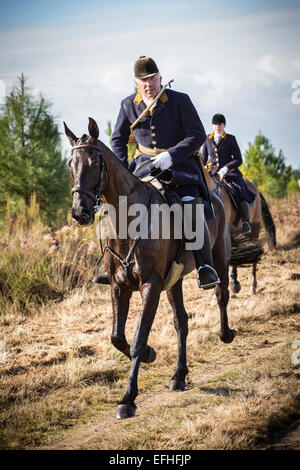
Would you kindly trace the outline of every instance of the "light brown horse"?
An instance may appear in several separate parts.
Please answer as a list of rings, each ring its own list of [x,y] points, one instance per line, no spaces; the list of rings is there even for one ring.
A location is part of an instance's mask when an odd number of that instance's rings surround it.
[[[265,199],[253,182],[245,178],[245,182],[249,190],[253,192],[256,196],[254,203],[249,208],[249,216],[251,227],[251,233],[247,236],[252,240],[258,240],[261,229],[264,225],[266,232],[269,247],[271,250],[275,248],[276,244],[276,230],[274,222],[267,203]],[[208,187],[212,191],[222,200],[224,207],[227,221],[229,228],[232,232],[239,232],[241,228],[242,222],[238,212],[234,204],[225,187],[225,183],[222,183],[218,176],[212,177],[206,167],[204,167],[204,172]],[[233,292],[237,293],[241,290],[241,286],[237,278],[237,266],[233,264],[231,274],[231,287]],[[256,294],[257,282],[256,274],[257,270],[257,263],[253,263],[252,270],[252,282],[249,293]]]
[[[113,325],[111,339],[113,345],[131,360],[131,368],[127,387],[123,398],[117,407],[116,418],[120,419],[134,416],[136,406],[134,402],[138,394],[138,370],[141,362],[151,363],[155,360],[156,354],[154,349],[146,344],[159,302],[165,278],[175,257],[180,241],[174,238],[174,229],[172,225],[169,239],[144,237],[137,242],[129,237],[108,237],[109,250],[105,252],[103,262],[110,281],[113,312]],[[119,233],[118,219],[123,215],[119,195],[125,196],[128,207],[128,215],[133,204],[139,203],[149,208],[151,204],[164,204],[164,199],[156,189],[142,182],[127,170],[108,147],[98,140],[99,132],[96,122],[89,117],[89,136],[85,135],[78,139],[65,124],[65,131],[72,145],[71,155],[68,164],[72,179],[73,202],[71,212],[73,218],[81,225],[87,225],[94,222],[94,207],[100,196],[104,203],[114,205],[117,214],[116,232]],[[230,343],[237,333],[228,327],[227,307],[229,296],[228,286],[229,282],[228,272],[231,250],[231,240],[223,206],[218,196],[212,194],[216,215],[208,224],[211,239],[213,262],[220,280],[216,288],[216,293],[220,316],[221,329],[220,337],[223,342]],[[191,251],[184,251],[181,261],[184,265],[182,276],[166,293],[174,314],[174,322],[178,337],[178,352],[176,369],[170,383],[170,389],[181,391],[185,390],[185,379],[188,371],[186,363],[186,339],[188,331],[188,316],[185,310],[183,301],[182,278],[196,268]],[[132,292],[139,290],[142,300],[142,309],[138,324],[132,343],[128,344],[125,334],[125,328]],[[152,221],[149,219],[148,230],[150,235]],[[133,217],[128,216],[128,225],[133,221]]]

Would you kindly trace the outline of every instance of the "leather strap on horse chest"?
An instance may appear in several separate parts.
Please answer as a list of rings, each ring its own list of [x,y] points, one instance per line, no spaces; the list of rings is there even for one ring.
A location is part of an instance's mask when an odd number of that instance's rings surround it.
[[[103,257],[106,250],[108,250],[112,255],[115,258],[119,261],[123,268],[125,273],[126,278],[127,276],[127,270],[130,264],[130,259],[133,252],[137,244],[140,240],[140,236],[136,236],[130,248],[128,253],[124,259],[120,256],[106,243],[106,245],[100,260],[101,261]],[[147,216],[150,206],[151,202],[151,198],[152,194],[150,189],[149,192],[149,198],[147,206]]]
[[[107,243],[106,248],[119,262],[120,262],[124,270],[126,277],[127,275],[127,270],[130,264],[130,262],[129,261],[134,249],[140,238],[138,235],[134,240],[125,259],[121,258],[112,248],[111,249]]]

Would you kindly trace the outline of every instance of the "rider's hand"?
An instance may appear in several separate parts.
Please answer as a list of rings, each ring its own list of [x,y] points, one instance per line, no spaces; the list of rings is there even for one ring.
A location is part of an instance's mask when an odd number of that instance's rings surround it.
[[[225,166],[223,167],[219,170],[218,175],[219,175],[221,180],[222,180],[227,173],[228,172],[228,168],[229,167]]]
[[[158,155],[153,162],[153,166],[156,168],[160,168],[163,171],[169,169],[172,165],[173,162],[172,161],[171,155],[166,151],[167,152],[163,152]]]

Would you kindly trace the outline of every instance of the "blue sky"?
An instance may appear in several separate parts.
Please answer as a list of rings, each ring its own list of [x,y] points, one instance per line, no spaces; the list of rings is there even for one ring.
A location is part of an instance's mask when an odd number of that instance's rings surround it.
[[[282,149],[288,163],[300,167],[300,105],[292,102],[293,82],[300,79],[300,1],[229,1],[183,0],[179,2],[153,0],[149,2],[131,0],[87,1],[0,0],[0,100],[16,81],[17,76],[24,72],[35,94],[41,92],[52,102],[62,130],[62,119],[78,135],[87,131],[88,116],[95,117],[100,128],[100,138],[107,143],[104,129],[108,120],[115,122],[121,99],[133,92],[133,62],[141,54],[150,55],[155,59],[162,73],[164,83],[174,77],[174,89],[188,93],[192,99],[208,133],[211,126],[211,116],[219,111],[227,116],[227,132],[235,134],[243,152],[261,129],[277,150]],[[68,148],[67,139],[63,136],[63,148]]]
[[[156,17],[155,13],[164,14],[171,14],[171,17],[185,15],[197,13],[203,15],[211,15],[212,10],[216,8],[222,15],[226,17],[239,14],[247,14],[262,11],[268,11],[278,8],[282,8],[299,5],[299,0],[269,0],[265,1],[259,0],[244,1],[244,2],[233,0],[215,0],[214,2],[203,0],[191,0],[176,2],[172,2],[168,0],[151,0],[151,4],[137,0],[125,1],[127,0],[90,0],[85,3],[80,0],[66,0],[62,1],[54,0],[0,0],[1,8],[0,26],[12,26],[50,24],[89,21],[95,19],[95,15],[100,19],[102,15],[106,16],[112,14],[124,19],[124,16],[138,13],[140,18],[145,14],[151,19]]]

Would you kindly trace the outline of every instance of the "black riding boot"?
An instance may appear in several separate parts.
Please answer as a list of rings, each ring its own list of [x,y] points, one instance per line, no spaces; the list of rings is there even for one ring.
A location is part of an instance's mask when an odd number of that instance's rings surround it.
[[[205,218],[204,221],[204,242],[202,248],[197,250],[193,251],[193,254],[197,271],[198,286],[204,289],[214,288],[220,281],[216,272],[212,266],[213,264],[212,259],[210,239],[209,231],[207,225]],[[192,205],[192,231],[195,232],[196,230],[196,205],[201,203],[201,198],[199,198],[189,201],[183,201],[184,206],[188,205],[188,204]],[[188,243],[192,243],[195,242],[195,238],[194,240],[188,240]],[[190,221],[187,221],[188,224]]]
[[[98,273],[93,279],[92,282],[95,283],[102,284],[106,284],[104,285],[110,284],[110,282],[107,274],[106,273],[102,274]]]
[[[242,222],[242,227],[241,232],[244,233],[251,233],[251,227],[249,217],[249,209],[248,202],[244,200],[240,202],[240,207]]]

